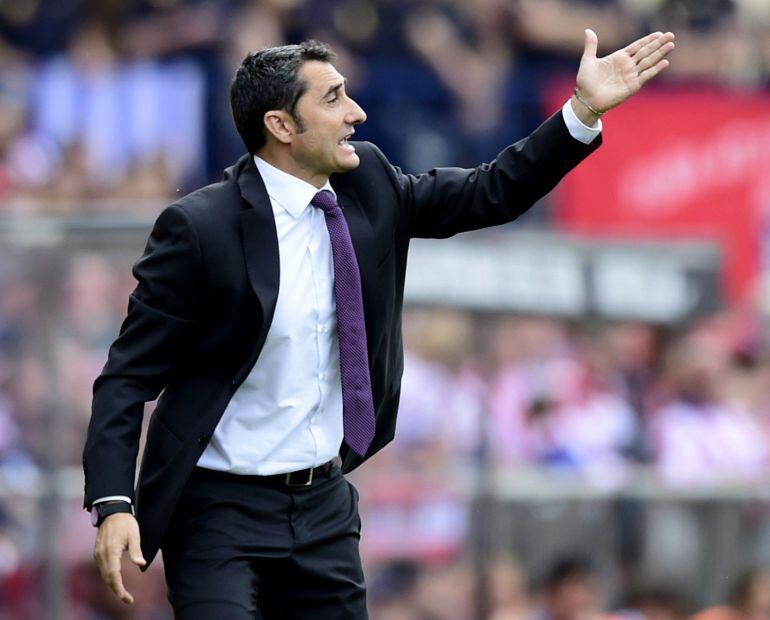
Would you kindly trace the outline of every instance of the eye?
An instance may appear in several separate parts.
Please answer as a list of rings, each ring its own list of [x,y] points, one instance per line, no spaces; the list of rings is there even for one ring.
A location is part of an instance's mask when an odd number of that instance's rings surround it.
[[[338,96],[336,95],[326,101],[330,104],[337,102],[335,101],[338,101]]]

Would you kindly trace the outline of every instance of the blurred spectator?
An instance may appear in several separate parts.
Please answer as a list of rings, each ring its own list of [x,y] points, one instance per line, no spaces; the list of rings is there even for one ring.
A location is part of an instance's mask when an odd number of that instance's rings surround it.
[[[432,566],[425,569],[415,591],[415,604],[422,620],[466,620],[473,617],[473,595],[475,583],[475,575],[467,564],[459,562],[452,564]]]
[[[628,10],[634,8],[634,3],[614,0],[519,0],[514,3],[514,13],[517,32],[523,45],[529,54],[551,55],[572,58],[579,57],[583,50],[583,29],[589,25],[597,33],[601,47],[598,54],[602,56],[602,50],[612,50],[620,48],[636,37],[640,29],[639,17]]]
[[[730,371],[731,358],[728,346],[718,334],[704,332],[688,334],[670,350],[666,364],[666,375],[672,391],[670,402],[653,413],[652,434],[655,446],[657,467],[665,480],[674,484],[694,484],[715,483],[756,479],[767,471],[770,454],[767,431],[755,414],[739,404],[725,400],[725,383]]]
[[[409,15],[405,21],[406,37],[413,49],[433,70],[455,98],[461,135],[467,140],[472,159],[476,161],[488,159],[504,146],[512,132],[507,118],[512,112],[506,106],[508,76],[512,70],[513,58],[511,54],[510,33],[506,28],[510,19],[506,3],[499,0],[474,0],[463,7],[466,12],[452,17],[436,6]],[[463,31],[471,33],[471,41],[464,36]]]
[[[623,479],[626,461],[625,450],[636,441],[637,425],[635,413],[628,403],[615,369],[595,344],[571,340],[564,325],[551,319],[504,319],[495,338],[497,370],[489,386],[490,438],[492,452],[499,461],[517,463],[530,463],[582,474],[600,485],[614,485]]]
[[[196,129],[195,139],[185,144],[185,148],[199,149],[185,155],[183,161],[194,158],[197,165],[179,181],[176,176],[179,153],[173,152],[164,163],[170,169],[172,192],[174,187],[198,187],[207,179],[212,181],[221,178],[222,170],[242,154],[242,146],[234,147],[236,133],[230,120],[227,94],[233,73],[245,54],[238,58],[235,64],[226,62],[223,50],[241,26],[240,6],[249,5],[271,6],[288,3],[263,0],[133,0],[114,3],[117,9],[115,34],[116,48],[131,62],[159,61],[164,67],[177,66],[194,68],[202,93],[188,113],[198,115],[199,125]],[[265,43],[258,37],[254,37],[252,50],[257,49]]]
[[[527,620],[531,617],[532,611],[528,585],[528,577],[522,565],[511,558],[500,558],[492,561],[489,573],[489,603],[490,611],[489,620]]]
[[[616,389],[626,396],[630,405],[638,413],[642,413],[645,408],[646,397],[654,382],[655,370],[658,354],[658,335],[654,326],[640,323],[615,323],[602,327],[593,345],[600,350],[615,373]]]
[[[565,556],[555,562],[547,572],[540,589],[539,607],[535,615],[536,620],[586,620],[597,619],[602,616],[602,593],[598,575],[589,561],[581,556]]]
[[[372,570],[372,575],[367,579],[368,587],[368,602],[371,620],[423,620],[416,608],[414,595],[422,570],[419,564],[413,561],[403,560],[395,560]]]
[[[690,605],[683,593],[669,586],[662,585],[658,586],[648,586],[630,590],[624,597],[622,604],[623,608],[616,614],[622,618],[635,619],[641,616],[641,620],[685,620],[689,615]]]
[[[420,459],[419,452],[425,451],[423,462],[452,461],[465,455],[478,447],[480,432],[480,402],[458,382],[457,372],[473,353],[474,328],[470,317],[464,313],[448,310],[431,311],[407,310],[404,315],[403,326],[408,346],[405,357],[398,425],[394,447],[400,452],[399,459],[410,456]],[[452,424],[444,423],[451,418]]]
[[[186,187],[187,179],[200,178],[202,169],[204,104],[204,82],[199,68],[191,62],[177,61],[161,63],[150,58],[129,62],[121,60],[108,30],[101,24],[93,22],[83,26],[72,40],[69,55],[52,58],[41,65],[35,80],[36,85],[32,97],[32,131],[42,139],[53,142],[67,157],[62,159],[62,168],[45,182],[55,188],[49,199],[77,201],[90,198],[119,197],[147,197],[143,182],[128,184],[123,180],[149,166],[168,184],[155,187],[149,194],[158,197],[170,196],[179,185]]]
[[[739,576],[733,588],[729,605],[712,607],[694,615],[691,620],[767,620],[770,616],[770,570],[766,569],[749,570]]]
[[[692,81],[725,83],[737,86],[755,86],[761,83],[761,59],[755,44],[757,33],[755,26],[740,13],[738,3],[733,0],[665,0],[651,20],[654,27],[675,31],[677,35],[677,57],[674,70],[668,79],[687,79]],[[739,7],[748,13],[752,7],[744,2]]]
[[[97,5],[86,0],[23,0],[15,2],[0,2],[0,38],[7,38],[12,44],[37,55],[45,55],[59,53],[67,47],[71,34]]]
[[[499,459],[512,462],[547,462],[556,449],[552,431],[554,404],[567,399],[562,391],[571,381],[577,371],[577,365],[570,349],[565,326],[556,321],[543,318],[508,318],[500,322],[491,353],[494,357],[495,374],[491,381],[489,398],[492,453]]]
[[[19,176],[23,175],[19,160],[25,144],[25,135],[27,119],[26,115],[28,94],[31,69],[27,59],[15,49],[10,47],[0,37],[0,204],[4,203],[21,182]]]

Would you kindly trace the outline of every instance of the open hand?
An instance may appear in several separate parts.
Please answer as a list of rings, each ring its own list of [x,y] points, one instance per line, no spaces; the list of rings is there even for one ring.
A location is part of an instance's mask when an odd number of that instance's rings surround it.
[[[128,550],[131,561],[139,567],[146,565],[140,547],[140,535],[137,521],[133,515],[126,513],[116,513],[105,518],[98,531],[94,552],[94,557],[97,563],[102,579],[123,602],[131,605],[134,601],[133,596],[126,590],[123,584],[121,569],[121,559],[124,551]]]
[[[597,58],[598,37],[593,30],[586,29],[584,51],[577,76],[577,87],[582,98],[596,110],[602,113],[618,105],[639,91],[645,83],[665,69],[670,64],[666,57],[674,48],[674,34],[670,32],[664,33],[656,32],[639,39],[622,49],[602,58]]]

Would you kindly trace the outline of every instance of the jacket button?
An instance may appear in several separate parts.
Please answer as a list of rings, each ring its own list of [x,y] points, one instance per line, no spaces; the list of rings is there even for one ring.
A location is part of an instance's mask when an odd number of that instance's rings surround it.
[[[209,436],[205,433],[201,433],[198,437],[198,442],[200,445],[204,445],[207,443]]]
[[[231,390],[234,391],[238,388],[238,384],[237,380],[233,380],[230,385]]]

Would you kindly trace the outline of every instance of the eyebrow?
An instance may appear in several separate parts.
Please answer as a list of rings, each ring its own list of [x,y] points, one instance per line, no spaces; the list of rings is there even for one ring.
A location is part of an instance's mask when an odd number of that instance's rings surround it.
[[[329,95],[343,87],[347,85],[347,78],[343,78],[343,82],[330,86],[324,94],[322,99],[326,99]]]

